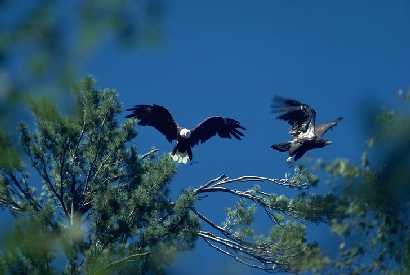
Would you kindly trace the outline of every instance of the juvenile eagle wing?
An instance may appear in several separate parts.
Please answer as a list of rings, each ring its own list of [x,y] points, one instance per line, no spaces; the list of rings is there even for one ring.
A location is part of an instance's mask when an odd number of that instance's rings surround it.
[[[284,98],[279,96],[275,96],[271,105],[272,113],[280,114],[276,118],[286,121],[291,127],[291,134],[295,137],[299,136],[300,134],[308,131],[313,133],[315,125],[316,111],[312,107],[297,100]]]
[[[344,117],[338,117],[338,118],[331,122],[327,123],[320,124],[317,128],[316,126],[315,132],[318,137],[320,137],[326,133],[329,129],[331,129],[337,125],[343,118]]]

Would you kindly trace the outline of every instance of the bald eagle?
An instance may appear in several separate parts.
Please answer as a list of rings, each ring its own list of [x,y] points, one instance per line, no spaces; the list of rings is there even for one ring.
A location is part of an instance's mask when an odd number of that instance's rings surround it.
[[[195,128],[191,129],[180,127],[166,108],[162,106],[153,104],[155,105],[136,105],[132,108],[126,110],[131,112],[126,118],[134,118],[138,119],[138,124],[144,126],[151,126],[155,128],[164,135],[169,142],[176,140],[177,142],[171,153],[170,153],[174,161],[181,163],[187,163],[189,158],[191,162],[193,158],[191,147],[203,143],[212,137],[217,135],[223,138],[229,138],[233,137],[239,140],[245,135],[238,129],[246,130],[241,126],[239,122],[234,119],[218,116],[209,117],[197,125]]]
[[[286,121],[291,127],[289,133],[292,137],[292,140],[288,142],[279,144],[275,144],[270,147],[273,149],[282,152],[288,152],[289,156],[287,162],[296,161],[304,155],[308,151],[317,148],[321,148],[333,143],[329,140],[323,139],[322,136],[330,129],[336,126],[343,118],[339,117],[331,122],[320,124],[317,127],[315,122],[316,116],[316,111],[310,106],[296,100],[275,96],[271,106],[272,112],[278,114],[277,118]]]

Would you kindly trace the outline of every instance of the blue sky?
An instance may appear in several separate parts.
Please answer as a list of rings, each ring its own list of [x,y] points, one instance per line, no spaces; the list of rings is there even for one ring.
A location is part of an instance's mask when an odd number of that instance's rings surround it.
[[[83,72],[92,75],[97,79],[99,87],[116,88],[125,108],[135,104],[159,104],[168,107],[181,125],[192,127],[209,115],[222,115],[238,119],[247,129],[244,141],[214,139],[194,149],[194,165],[180,166],[171,186],[173,196],[189,186],[196,186],[223,173],[233,177],[244,175],[260,175],[281,178],[288,169],[284,154],[271,151],[270,144],[287,140],[287,125],[274,119],[269,110],[270,100],[274,94],[300,99],[316,108],[318,121],[326,121],[341,115],[346,118],[329,136],[335,143],[325,149],[309,152],[306,157],[330,159],[340,157],[358,161],[364,144],[364,132],[359,129],[362,125],[359,115],[369,102],[378,102],[387,107],[397,104],[394,92],[410,86],[410,2],[405,0],[385,1],[323,1],[266,0],[256,1],[174,1],[167,4],[163,42],[153,47],[144,47],[132,52],[124,52],[112,45],[101,48],[88,60]],[[266,274],[239,265],[219,254],[198,240],[196,248],[179,256],[168,272],[174,274]],[[143,153],[153,146],[159,148],[162,154],[169,152],[172,147],[154,128],[138,128],[139,135],[134,142]],[[201,201],[198,207],[219,222],[223,217],[224,208],[234,202],[228,197],[215,195]],[[311,240],[321,242],[327,251],[333,251],[331,235],[324,226],[309,226]],[[263,185],[267,191],[283,192],[279,188]],[[257,229],[268,230],[266,221],[259,224]],[[310,192],[320,192],[321,188]]]
[[[144,46],[134,51],[124,51],[111,43],[100,48],[88,60],[78,60],[83,75],[91,74],[97,79],[99,87],[117,88],[121,102],[127,107],[137,104],[160,104],[169,108],[181,125],[191,128],[207,116],[222,115],[238,119],[247,129],[244,141],[214,139],[194,149],[194,165],[180,166],[177,174],[170,186],[174,197],[189,186],[196,186],[223,173],[233,177],[244,175],[260,175],[281,178],[289,169],[285,162],[286,155],[270,150],[270,144],[288,140],[286,124],[274,119],[269,110],[270,100],[274,94],[300,99],[316,108],[318,122],[329,120],[341,115],[346,118],[329,136],[335,143],[321,150],[309,152],[305,157],[331,159],[341,157],[355,161],[359,159],[366,135],[362,130],[361,112],[374,102],[386,107],[399,105],[394,93],[400,88],[410,88],[410,4],[409,0],[315,1],[273,0],[247,1],[188,1],[174,0],[167,3],[164,22],[164,35],[160,44],[153,47]],[[198,240],[196,248],[180,255],[167,271],[172,274],[264,274],[237,264],[230,259],[221,255]],[[155,129],[139,127],[139,137],[134,142],[143,154],[155,145],[165,155],[173,147]],[[218,221],[223,220],[224,208],[232,205],[234,201],[230,196],[212,195],[198,203],[199,209]],[[309,239],[320,243],[326,252],[334,251],[335,239],[325,226],[308,225]],[[258,232],[267,232],[270,224],[259,211],[256,225]],[[290,191],[264,184],[264,190],[292,195]],[[323,181],[312,193],[327,191]]]

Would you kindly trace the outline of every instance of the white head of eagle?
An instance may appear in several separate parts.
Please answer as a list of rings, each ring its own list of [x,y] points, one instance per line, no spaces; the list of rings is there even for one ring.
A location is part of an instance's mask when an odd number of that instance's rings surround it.
[[[190,138],[191,134],[191,131],[189,129],[183,128],[182,130],[181,128],[179,135],[184,138],[186,139]]]

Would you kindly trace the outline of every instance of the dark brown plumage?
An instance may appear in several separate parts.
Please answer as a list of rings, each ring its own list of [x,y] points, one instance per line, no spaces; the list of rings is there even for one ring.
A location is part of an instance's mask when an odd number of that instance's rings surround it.
[[[239,130],[245,130],[245,128],[241,126],[239,122],[233,119],[217,116],[207,118],[199,124],[193,129],[190,130],[179,126],[167,109],[159,105],[136,105],[132,108],[126,110],[132,113],[126,116],[128,118],[134,118],[138,119],[138,124],[144,126],[152,126],[162,133],[170,143],[176,139],[177,143],[172,152],[173,159],[180,162],[187,162],[185,161],[179,161],[178,155],[187,155],[190,161],[193,157],[191,148],[199,143],[203,143],[216,135],[223,138],[231,138],[233,137],[239,140],[245,135]]]
[[[291,128],[289,132],[293,139],[287,143],[275,144],[270,147],[273,149],[282,152],[288,152],[289,156],[288,161],[294,160],[295,161],[302,157],[307,151],[317,148],[321,148],[332,143],[332,142],[321,137],[330,129],[336,126],[342,119],[342,117],[340,117],[331,122],[321,124],[317,126],[315,125],[316,117],[316,111],[310,106],[296,100],[275,96],[271,107],[273,113],[279,114],[276,118],[287,121]]]
[[[144,126],[151,126],[155,128],[163,134],[167,139],[170,142],[177,139],[178,133],[178,128],[177,124],[167,109],[159,105],[136,105],[132,108],[126,110],[133,112],[125,117],[128,118],[136,118],[139,120],[138,124]]]
[[[306,132],[311,126],[315,124],[316,113],[315,110],[308,105],[300,102],[296,100],[283,98],[284,97],[275,96],[271,105],[272,112],[279,114],[276,118],[286,121],[291,127],[290,135],[297,136],[301,133]]]

